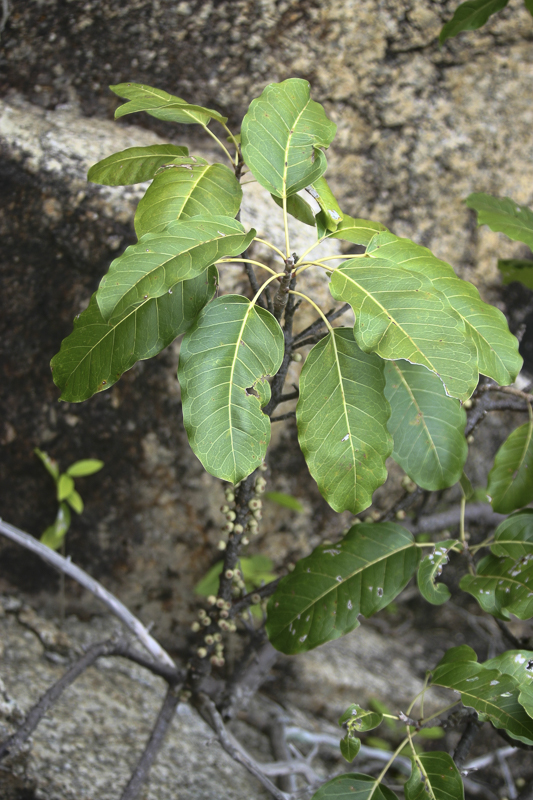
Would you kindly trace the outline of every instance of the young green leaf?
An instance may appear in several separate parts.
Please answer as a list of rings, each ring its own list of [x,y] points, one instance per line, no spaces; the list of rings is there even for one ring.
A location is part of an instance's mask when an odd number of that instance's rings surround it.
[[[523,511],[513,514],[502,522],[495,531],[494,541],[491,547],[491,551],[495,556],[504,557],[510,557],[516,560],[524,558],[531,560],[533,557],[533,509],[524,509]]]
[[[355,758],[360,750],[361,744],[360,739],[353,737],[347,734],[344,738],[340,740],[340,750],[343,757],[350,764]]]
[[[346,722],[348,729],[352,734],[356,732],[360,733],[371,730],[379,726],[383,720],[383,713],[375,711],[370,711],[362,708],[356,704],[351,704],[339,719],[338,723],[341,727]]]
[[[499,198],[483,193],[475,193],[468,196],[465,202],[468,207],[477,211],[478,215],[478,225],[486,224],[494,231],[502,232],[510,238],[524,243],[533,249],[533,212],[530,208],[518,204],[510,198]]]
[[[306,191],[315,199],[323,213],[325,225],[327,230],[332,232],[336,231],[343,219],[343,214],[333,193],[324,177],[320,177],[309,186],[306,187]]]
[[[106,185],[129,185],[144,182],[152,179],[160,167],[170,162],[178,156],[188,156],[188,148],[169,144],[163,144],[144,147],[134,147],[118,152],[95,164],[90,168],[87,177],[89,182]]]
[[[354,340],[352,330],[345,328],[336,328],[313,347],[303,367],[300,379],[300,392],[296,412],[299,442],[311,474],[316,481],[321,492],[333,509],[340,512],[347,510],[357,513],[371,505],[373,491],[387,479],[385,462],[392,449],[392,439],[385,428],[391,410],[383,395],[384,384],[383,363],[378,357],[361,352]]]
[[[521,283],[529,289],[533,289],[533,259],[507,259],[505,260],[498,260],[497,265],[502,277],[502,282],[505,286],[515,281]]]
[[[66,473],[61,474],[57,483],[57,497],[58,501],[62,501],[66,499],[71,493],[74,489],[74,482],[72,478]]]
[[[293,194],[311,184],[325,172],[327,165],[326,158],[321,148],[327,148],[335,136],[336,125],[327,118],[321,105],[310,99],[310,86],[306,80],[293,78],[280,83],[269,84],[258,99],[253,100],[244,118],[241,131],[243,159],[258,182],[272,194],[282,198]]]
[[[138,243],[127,248],[123,255],[113,261],[106,276],[102,280],[96,294],[98,305],[105,321],[121,319],[127,312],[143,304],[147,299],[161,297],[179,282],[196,278],[218,259],[225,256],[237,256],[246,249],[256,233],[253,229],[247,233],[239,222],[228,217],[199,217],[171,222],[163,232],[145,234]]]
[[[215,292],[218,276],[216,267],[210,267],[206,272],[194,279],[180,282],[164,295],[155,299],[150,299],[133,309],[119,321],[106,324],[99,310],[95,294],[91,299],[89,306],[74,322],[74,331],[62,342],[60,351],[51,361],[54,382],[61,390],[61,399],[68,402],[79,402],[87,399],[96,393],[108,389],[128,370],[138,361],[153,357],[189,328],[202,308],[211,300]]]
[[[410,532],[398,525],[391,523],[361,524],[352,527],[339,543],[322,545],[297,563],[294,571],[281,580],[268,605],[266,629],[268,637],[275,648],[289,655],[310,650],[326,642],[339,638],[357,627],[359,613],[368,617],[385,607],[402,591],[418,565],[420,553]]]
[[[78,492],[74,489],[65,499],[70,506],[76,513],[81,514],[84,508],[84,504],[82,499]]]
[[[312,209],[302,196],[294,194],[287,198],[287,212],[296,219],[310,226],[316,226],[316,219]],[[283,204],[282,200],[278,197],[272,194],[271,195],[272,198],[277,205],[282,208]]]
[[[88,476],[94,474],[102,469],[104,465],[103,461],[95,459],[84,459],[75,462],[68,467],[66,474],[73,478]]]
[[[264,498],[270,500],[280,506],[299,512],[303,512],[303,505],[294,497],[292,495],[281,492],[276,492],[267,492],[264,494]]]
[[[58,509],[56,519],[53,524],[46,529],[40,538],[41,543],[53,550],[58,550],[62,544],[70,526],[71,520],[71,514],[67,504],[65,502],[61,502]]]
[[[328,231],[324,220],[324,231],[323,235],[329,238],[338,238],[362,246],[368,246],[375,235],[381,233],[388,232],[386,227],[379,223],[362,219],[355,219],[345,214],[334,232]]]
[[[447,39],[455,36],[461,32],[466,31],[476,30],[483,26],[492,15],[505,7],[509,0],[468,0],[460,5],[456,10],[452,19],[442,27],[439,37],[439,44],[442,45]]]
[[[441,575],[444,565],[448,562],[449,558],[448,554],[451,548],[458,544],[458,540],[450,539],[435,544],[433,552],[424,558],[420,565],[417,576],[419,589],[421,593],[427,601],[435,605],[440,605],[447,601],[451,595],[447,586],[443,584],[437,584],[435,579]]]
[[[492,498],[491,503],[494,511],[504,514],[508,514],[530,503],[533,499],[533,418],[528,422],[514,430],[500,448],[495,457],[494,464],[488,476],[487,494]]]
[[[377,783],[376,779],[370,776],[358,773],[337,776],[325,784],[312,796],[311,800],[349,800],[384,800],[398,800],[397,795],[381,783]]]
[[[456,800],[464,800],[464,789],[461,775],[449,754],[442,752],[429,752],[419,754],[412,758],[412,770],[411,775],[404,787],[405,796],[406,800]]]
[[[477,600],[482,608],[498,618],[509,620],[511,613],[524,621],[533,617],[533,563],[530,555],[525,556],[518,560],[511,558],[499,558],[491,554],[486,556],[477,564],[475,576],[467,575],[460,580],[460,588],[469,593]]]
[[[411,479],[424,489],[438,490],[450,487],[460,479],[468,453],[468,448],[464,435],[466,415],[458,400],[447,396],[442,383],[436,375],[424,367],[401,360],[387,363],[385,367],[386,386],[385,395],[391,406],[391,417],[386,425],[394,440],[393,457]]]
[[[281,364],[284,351],[284,338],[279,324],[270,313],[251,304],[246,298],[235,295],[219,297],[205,308],[194,325],[185,336],[181,347],[178,376],[181,385],[184,423],[191,447],[207,471],[219,478],[235,483],[243,479],[262,463],[270,437],[270,420],[261,410],[269,394],[268,378],[277,372]],[[259,398],[256,384],[263,383],[263,403]]]
[[[236,217],[242,200],[242,190],[232,171],[222,164],[183,164],[179,166],[169,167],[157,175],[138,205],[135,216],[135,230],[139,239],[159,226],[163,227],[176,220],[199,216]]]
[[[357,343],[366,353],[373,352],[387,360],[403,359],[424,366],[439,376],[443,382],[449,395],[462,399],[469,398],[477,385],[478,377],[476,348],[465,332],[463,323],[441,292],[437,291],[430,280],[423,275],[400,267],[392,267],[385,261],[373,260],[370,265],[367,259],[352,259],[345,262],[332,273],[330,290],[334,298],[351,304],[356,317],[354,332]]]
[[[144,111],[150,115],[159,119],[184,124],[198,123],[204,126],[213,118],[223,124],[228,120],[214,110],[188,103],[180,98],[169,94],[165,91],[141,84],[131,83],[123,83],[108,87],[117,95],[129,101],[115,110],[115,118],[119,118],[129,114]]]
[[[46,469],[53,479],[57,482],[59,475],[59,468],[57,462],[53,459],[45,452],[38,448],[34,448],[34,452],[43,464]]]

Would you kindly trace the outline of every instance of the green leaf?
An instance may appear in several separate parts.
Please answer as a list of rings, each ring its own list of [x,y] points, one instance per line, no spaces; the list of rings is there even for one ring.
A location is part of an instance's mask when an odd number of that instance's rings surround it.
[[[483,193],[475,193],[468,196],[465,202],[468,207],[477,211],[478,217],[478,225],[486,224],[494,231],[502,232],[510,238],[524,243],[533,249],[533,212],[530,208],[518,204],[510,198],[499,198]]]
[[[527,744],[533,743],[533,722],[518,701],[519,688],[516,679],[495,669],[486,669],[484,665],[478,664],[474,651],[466,645],[450,649],[441,660],[433,672],[432,683],[458,691],[465,706],[474,708],[478,713],[482,721],[488,720],[497,728],[503,728],[513,737]]]
[[[367,248],[367,255],[378,260],[378,264],[382,264],[385,260],[393,266],[400,266],[429,278],[435,289],[443,294],[452,308],[464,323],[467,336],[474,342],[477,351],[479,372],[492,378],[501,385],[506,385],[514,381],[522,365],[522,359],[518,352],[518,343],[515,337],[510,334],[505,317],[499,310],[483,302],[476,288],[468,282],[458,279],[450,265],[434,256],[431,251],[407,239],[403,239],[388,233],[376,235]]]
[[[360,749],[361,743],[360,739],[353,737],[348,734],[340,741],[340,750],[343,757],[347,762],[351,763],[357,755]]]
[[[232,171],[222,164],[197,164],[191,163],[168,168],[156,176],[138,205],[135,217],[135,230],[138,238],[160,226],[165,226],[178,219],[184,219],[202,215],[205,220],[211,216],[224,217],[235,217],[239,210],[242,199],[242,190]]]
[[[465,501],[469,502],[468,501],[475,496],[475,492],[469,479],[464,470],[459,480],[460,485]],[[483,489],[482,491],[486,498],[486,495]]]
[[[508,514],[515,510],[525,506],[533,500],[533,418],[530,421],[515,429],[499,449],[495,457],[494,464],[488,476],[487,494],[491,497],[491,503],[494,511],[504,514]]]
[[[368,246],[375,235],[380,233],[387,232],[387,228],[383,225],[379,223],[362,219],[356,219],[344,214],[343,218],[334,232],[325,231],[325,235],[329,238],[335,238],[342,239],[361,246]]]
[[[464,800],[464,789],[461,775],[449,754],[442,752],[427,752],[412,758],[412,770],[411,775],[404,787],[405,796],[406,800]]]
[[[268,557],[261,555],[257,555],[250,558],[240,558],[239,565],[248,591],[258,588],[263,584],[272,581],[276,577],[273,572],[273,562]],[[218,593],[219,581],[219,577],[224,564],[223,559],[215,564],[201,580],[196,585],[194,589],[195,593],[204,596],[215,595]]]
[[[316,181],[325,172],[327,165],[326,158],[321,148],[327,148],[335,136],[336,125],[326,117],[323,107],[310,99],[310,86],[306,80],[292,78],[281,83],[268,85],[259,98],[253,100],[244,118],[241,131],[243,159],[258,182],[272,194],[282,198],[295,193]]]
[[[53,550],[59,549],[70,526],[71,520],[71,513],[66,503],[62,502],[59,506],[55,522],[45,530],[40,539],[41,543]]]
[[[66,499],[71,493],[74,489],[74,482],[72,478],[64,473],[60,475],[57,485],[57,497],[58,501],[62,501]]]
[[[523,650],[510,650],[484,663],[485,668],[494,668],[505,674],[511,675],[517,682],[519,690],[518,701],[523,707],[529,717],[533,717],[533,651]]]
[[[299,194],[293,194],[287,198],[287,212],[296,219],[306,224],[314,227],[316,224],[315,216],[311,207]],[[271,194],[272,198],[277,205],[282,208],[283,204],[282,199]]]
[[[270,438],[270,420],[261,410],[269,395],[268,379],[278,371],[284,354],[284,338],[279,324],[270,313],[253,305],[246,298],[235,295],[228,295],[215,300],[203,310],[197,321],[185,336],[181,348],[178,375],[182,391],[183,417],[190,445],[206,470],[215,476],[235,484],[248,475],[262,463]],[[263,383],[263,403],[259,398],[256,384]]]
[[[322,211],[325,225],[328,231],[336,231],[343,219],[343,214],[333,193],[324,177],[320,177],[309,186],[306,187],[306,191],[317,201]]]
[[[145,234],[138,243],[127,248],[123,255],[113,261],[96,294],[98,305],[105,321],[119,319],[129,310],[141,305],[148,299],[160,297],[179,282],[195,278],[203,272],[218,259],[227,256],[236,256],[245,250],[255,235],[255,229],[246,233],[241,223],[228,217],[196,217],[170,223],[163,232]]]
[[[476,348],[464,331],[464,324],[451,307],[443,294],[435,289],[431,281],[423,275],[400,267],[392,267],[385,261],[362,259],[352,259],[345,262],[332,273],[330,289],[334,299],[350,303],[355,313],[354,335],[358,345],[367,353],[373,352],[387,360],[404,359],[424,366],[439,376],[450,396],[467,399],[475,389],[478,379]]]
[[[304,652],[347,634],[359,625],[358,618],[359,614],[369,617],[389,604],[403,589],[413,574],[419,562],[420,553],[410,532],[398,525],[391,523],[362,523],[352,527],[339,543],[322,545],[297,563],[294,571],[281,580],[268,605],[266,630],[273,647],[287,654]]]
[[[386,384],[385,395],[391,406],[391,417],[386,425],[394,440],[393,457],[411,479],[424,489],[438,490],[450,487],[460,479],[468,453],[468,448],[464,434],[466,415],[458,400],[447,396],[442,383],[438,377],[424,367],[404,361],[387,362],[385,369]]]
[[[281,492],[266,492],[264,495],[265,498],[283,507],[299,512],[303,512],[303,505],[294,497],[292,495]]]
[[[118,152],[95,164],[88,171],[88,181],[95,183],[114,186],[135,184],[152,179],[159,168],[168,163],[178,156],[188,156],[188,148],[169,144],[163,144],[144,147],[134,147]]]
[[[73,478],[87,476],[94,474],[102,469],[104,465],[103,461],[95,459],[83,459],[85,460],[80,460],[70,465],[66,471],[66,474]]]
[[[441,45],[449,38],[451,38],[464,31],[469,31],[478,29],[486,23],[490,16],[504,8],[507,4],[509,0],[468,0],[457,8],[452,19],[442,27],[439,37],[439,44]]]
[[[128,370],[138,361],[153,357],[188,329],[206,303],[210,301],[215,292],[217,281],[217,269],[211,266],[207,272],[194,279],[180,282],[162,297],[150,299],[133,309],[119,321],[106,324],[99,310],[95,294],[91,300],[89,306],[74,322],[74,331],[62,342],[60,351],[52,360],[53,379],[62,392],[61,399],[68,402],[79,402],[87,399],[96,393],[108,389]]]
[[[493,555],[487,555],[477,564],[475,576],[467,575],[460,580],[460,588],[469,593],[477,600],[482,608],[498,618],[510,620],[511,613],[524,621],[533,617],[533,564],[529,555],[518,560],[511,558],[499,558]]]
[[[502,283],[506,285],[516,281],[521,283],[529,289],[533,289],[533,259],[508,259],[506,260],[499,260],[497,265],[502,275]]]
[[[71,506],[71,508],[79,514],[83,513],[84,506],[83,501],[81,497],[75,489],[65,498],[67,503]]]
[[[533,0],[524,0],[526,9],[529,11],[532,16],[533,16]]]
[[[57,483],[59,476],[59,469],[57,461],[51,458],[46,452],[41,450],[38,448],[34,448],[34,452],[40,460],[48,472]]]
[[[371,730],[379,726],[383,720],[383,713],[367,710],[362,708],[356,704],[351,704],[349,707],[339,719],[338,723],[341,727],[346,722],[349,731],[353,733],[356,732],[360,733]]]
[[[165,91],[141,84],[131,83],[123,83],[108,87],[117,95],[130,101],[116,109],[114,118],[119,118],[128,114],[144,111],[150,115],[159,119],[179,123],[198,123],[204,126],[213,118],[223,124],[228,120],[214,110],[188,103],[180,98],[169,94]]]
[[[358,773],[337,776],[325,784],[312,796],[311,800],[398,800],[397,795],[381,783],[377,783],[376,779],[370,776]]]
[[[447,586],[443,584],[436,584],[436,578],[441,575],[444,565],[447,564],[449,559],[448,554],[451,548],[459,544],[459,540],[449,539],[435,544],[433,552],[423,559],[419,568],[417,577],[419,590],[426,600],[432,604],[439,605],[447,601],[451,595]]]
[[[510,557],[517,560],[527,557],[533,558],[533,509],[524,509],[523,511],[513,514],[501,523],[495,531],[494,541],[491,547],[491,551],[495,556],[504,557]]]
[[[334,510],[341,512],[348,509],[355,514],[371,505],[373,491],[387,479],[385,462],[392,449],[392,439],[385,429],[390,410],[383,394],[384,385],[383,362],[375,356],[363,353],[355,343],[352,331],[346,328],[336,328],[314,346],[306,360],[300,378],[300,392],[296,412],[299,442],[310,472],[324,497]]]

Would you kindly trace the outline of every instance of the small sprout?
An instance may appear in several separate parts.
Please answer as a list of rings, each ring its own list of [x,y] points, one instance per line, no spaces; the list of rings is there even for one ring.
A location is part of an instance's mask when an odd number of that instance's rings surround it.
[[[203,647],[199,647],[197,651],[197,654],[199,658],[205,658],[207,655],[207,649]]]
[[[225,541],[224,540],[220,540],[217,546],[219,550],[223,551],[226,549],[227,545]]]
[[[193,622],[191,626],[191,630],[196,633],[197,632],[201,629],[201,626],[199,622],[195,621],[196,622]]]

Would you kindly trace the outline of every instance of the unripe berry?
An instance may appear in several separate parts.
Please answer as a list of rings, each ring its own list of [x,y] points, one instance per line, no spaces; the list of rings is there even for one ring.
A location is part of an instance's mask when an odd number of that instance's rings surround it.
[[[220,511],[224,514],[228,513],[230,510],[229,506],[227,505],[223,505],[220,507]]]
[[[222,551],[226,549],[227,545],[225,541],[224,540],[220,540],[217,545],[218,549]]]
[[[199,609],[198,614],[198,616],[201,620],[201,618],[205,617],[207,612],[203,609]]]
[[[233,531],[234,526],[232,522],[227,522],[223,527],[222,525],[221,531],[224,533],[232,533]]]
[[[207,635],[204,637],[204,641],[207,645],[211,646],[210,645],[214,644],[214,637],[211,635]]]
[[[227,518],[228,522],[233,522],[236,518],[236,513],[233,511],[229,511],[226,515],[226,520]]]
[[[216,606],[219,608],[224,608],[225,604],[225,600],[223,598],[219,597],[216,601]]]
[[[196,622],[193,622],[191,626],[191,630],[194,632],[198,632],[201,628],[201,627],[200,623]]]
[[[253,517],[258,521],[262,519],[262,514],[261,510],[257,509],[258,510],[253,511]]]
[[[254,511],[261,508],[262,504],[261,500],[260,500],[256,498],[252,498],[249,502],[248,505],[251,510]]]
[[[210,625],[211,623],[211,618],[207,616],[205,616],[201,621],[202,625],[206,626],[206,627]]]
[[[244,532],[244,528],[241,524],[237,524],[233,526],[235,527],[234,528],[233,532],[235,535],[239,535],[243,533]]]
[[[216,604],[216,600],[217,600],[216,596],[212,595],[209,595],[207,599],[208,604],[212,606]]]
[[[220,618],[224,619],[228,618],[229,614],[229,613],[227,610],[223,609],[219,612]]]
[[[226,579],[230,580],[231,579],[232,579],[234,575],[234,571],[230,569],[226,570],[225,573],[224,572]]]
[[[405,511],[401,509],[402,510],[398,510],[395,515],[396,519],[400,521],[404,520],[406,517],[406,513]]]
[[[228,489],[225,493],[225,496],[228,503],[233,502],[234,502],[235,498],[234,492],[233,491]]]
[[[250,540],[249,541],[248,537],[244,536],[241,541],[244,546],[248,545]]]
[[[199,648],[198,647],[197,654],[200,659],[201,658],[205,658],[207,655],[207,649],[203,647]]]
[[[213,636],[215,643],[217,643],[217,646],[222,640],[222,635],[219,633],[215,633]]]
[[[256,593],[252,595],[251,599],[253,604],[259,604],[261,601],[261,596],[258,594]]]

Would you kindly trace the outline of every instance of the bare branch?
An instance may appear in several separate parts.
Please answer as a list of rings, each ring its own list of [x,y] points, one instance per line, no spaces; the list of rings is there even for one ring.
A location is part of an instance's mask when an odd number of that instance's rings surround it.
[[[141,622],[112,594],[105,589],[100,583],[91,577],[84,571],[28,534],[0,519],[0,533],[20,545],[40,556],[43,560],[62,573],[72,578],[103,602],[109,609],[138,639],[152,656],[159,662],[175,669],[175,664],[171,657],[151,635]]]
[[[457,767],[460,769],[463,765],[468,755],[476,737],[481,729],[482,725],[477,719],[472,719],[467,723],[453,754],[453,759]]]
[[[469,436],[489,411],[508,410],[522,412],[527,412],[527,408],[525,404],[511,399],[507,400],[491,400],[486,393],[476,404],[469,416],[467,425],[465,429],[465,436]]]
[[[414,534],[435,532],[459,524],[461,510],[459,505],[446,511],[421,517],[416,525],[406,519],[402,521],[402,525],[410,530]],[[505,518],[505,516],[497,513],[492,510],[491,506],[485,503],[472,503],[465,506],[465,522],[475,522],[484,525],[497,527]]]
[[[278,653],[267,639],[257,650],[257,643],[253,649],[252,658],[248,652],[244,661],[234,673],[231,680],[228,684],[222,703],[222,712],[226,719],[234,717],[239,709],[248,707],[247,706],[265,680],[278,657]]]
[[[245,610],[251,605],[254,604],[254,598],[257,594],[260,598],[264,599],[272,595],[276,589],[281,579],[279,578],[245,595],[239,600],[233,604],[230,615],[232,617]]]

